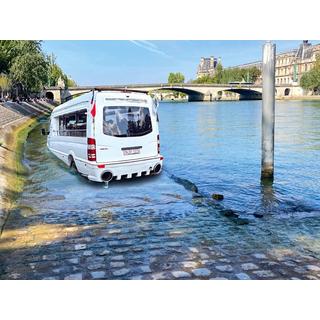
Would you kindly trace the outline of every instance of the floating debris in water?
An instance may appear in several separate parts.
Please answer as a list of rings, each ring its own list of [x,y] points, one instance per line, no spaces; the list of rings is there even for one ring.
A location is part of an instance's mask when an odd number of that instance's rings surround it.
[[[224,199],[224,196],[221,194],[212,194],[212,198],[215,200],[219,200],[219,201]]]
[[[233,217],[238,218],[239,216],[240,215],[233,210],[231,209],[225,209],[221,211],[222,214],[227,217]]]
[[[198,193],[198,187],[192,182],[186,179],[178,177],[174,175],[171,175],[171,178],[177,183],[181,185],[187,190],[197,193]]]
[[[203,198],[203,195],[202,195],[198,193],[193,192],[195,193],[192,194],[192,198],[194,199],[199,198]]]
[[[264,214],[259,212],[255,212],[254,214],[253,212],[254,217],[259,218],[263,218]]]

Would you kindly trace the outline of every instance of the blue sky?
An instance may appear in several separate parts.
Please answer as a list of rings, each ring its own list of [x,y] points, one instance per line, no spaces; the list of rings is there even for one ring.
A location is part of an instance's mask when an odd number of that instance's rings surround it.
[[[166,82],[169,72],[182,72],[187,80],[194,79],[200,58],[210,56],[221,57],[223,66],[225,67],[255,61],[261,59],[262,45],[265,41],[157,41],[71,41],[67,40],[59,41],[43,41],[43,48],[46,53],[54,53],[57,57],[57,61],[64,71],[74,79],[78,85],[101,85],[143,83],[153,83]],[[291,41],[276,41],[277,47],[277,53],[295,48],[300,44],[301,40]],[[315,44],[319,41],[310,41]]]

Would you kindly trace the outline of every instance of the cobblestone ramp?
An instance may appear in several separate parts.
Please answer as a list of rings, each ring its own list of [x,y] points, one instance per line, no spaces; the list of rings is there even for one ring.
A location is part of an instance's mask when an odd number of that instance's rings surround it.
[[[158,197],[129,197],[110,203],[105,201],[103,191],[97,193],[96,198],[99,208],[91,210],[85,206],[86,199],[78,202],[62,211],[60,206],[67,203],[64,196],[55,194],[47,194],[43,196],[44,189],[39,186],[39,196],[34,196],[20,204],[20,209],[11,213],[0,241],[0,279],[7,279],[316,279],[320,278],[320,267],[318,259],[309,254],[299,254],[287,248],[274,248],[267,252],[258,246],[263,239],[255,239],[256,235],[253,227],[236,225],[201,203],[200,199],[193,199],[183,191],[173,194],[162,191]],[[228,239],[221,241],[223,234],[228,235]],[[36,210],[37,204],[42,207],[40,212]],[[242,239],[238,237],[239,232],[243,235]],[[268,233],[264,234],[268,242]],[[252,243],[244,243],[250,239]],[[31,201],[35,207],[30,207]],[[242,249],[237,251],[236,246]]]

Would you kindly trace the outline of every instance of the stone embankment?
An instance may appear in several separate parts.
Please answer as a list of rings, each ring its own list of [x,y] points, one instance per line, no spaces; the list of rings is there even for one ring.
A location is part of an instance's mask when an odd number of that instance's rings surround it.
[[[0,235],[4,223],[9,211],[12,209],[14,201],[22,187],[23,183],[23,168],[21,162],[23,144],[30,131],[36,123],[39,117],[48,116],[54,106],[46,101],[43,100],[35,102],[23,102],[19,103],[11,102],[6,102],[0,103],[0,188]]]

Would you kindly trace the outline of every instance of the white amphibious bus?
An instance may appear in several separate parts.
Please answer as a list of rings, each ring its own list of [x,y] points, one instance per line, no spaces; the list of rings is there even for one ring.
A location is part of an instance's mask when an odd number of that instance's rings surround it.
[[[49,150],[68,165],[90,180],[98,182],[108,182],[114,179],[119,180],[123,178],[128,178],[161,173],[163,158],[160,154],[160,149],[157,108],[159,103],[146,94],[129,91],[111,91],[93,90],[56,107],[51,114],[50,129],[47,142]]]

